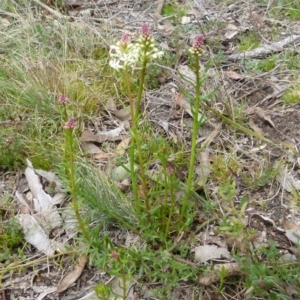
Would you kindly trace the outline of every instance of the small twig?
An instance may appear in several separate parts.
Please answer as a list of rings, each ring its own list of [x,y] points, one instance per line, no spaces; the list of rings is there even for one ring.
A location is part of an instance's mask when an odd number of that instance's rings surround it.
[[[188,265],[195,269],[197,269],[199,266],[198,265],[194,263],[184,259],[176,255],[172,255],[172,258],[177,261]]]
[[[69,20],[70,18],[70,17],[62,15],[62,14],[46,5],[42,3],[38,0],[33,0],[34,3],[40,6],[44,9],[46,10],[55,16],[55,17]]]
[[[184,234],[184,232],[182,232],[178,238],[177,236],[177,238],[172,246],[172,247],[169,248],[168,251],[169,252],[171,253],[177,246],[182,238]]]
[[[154,13],[154,21],[156,29],[158,29],[158,24],[161,20],[162,18],[161,13],[163,8],[164,2],[164,0],[159,0],[158,3],[157,7]]]

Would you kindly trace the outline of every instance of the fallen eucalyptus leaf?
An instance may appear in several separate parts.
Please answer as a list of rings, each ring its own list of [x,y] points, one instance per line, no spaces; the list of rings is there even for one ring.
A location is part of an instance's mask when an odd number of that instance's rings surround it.
[[[218,264],[213,266],[213,268],[210,266],[207,267],[208,272],[205,272],[200,275],[198,279],[198,283],[206,286],[211,285],[211,284],[220,280],[220,272],[221,272],[226,275],[224,276],[226,277],[240,274],[240,270],[241,268],[239,264],[237,263],[228,263],[224,264]]]
[[[203,246],[199,246],[195,248],[195,260],[199,262],[203,263],[209,260],[214,259],[226,258],[230,258],[231,256],[227,248],[223,247],[219,247],[215,245],[205,245]]]
[[[22,214],[18,216],[19,222],[22,227],[24,232],[25,240],[36,248],[44,253],[48,256],[52,255],[54,254],[54,250],[51,245],[51,242],[44,230],[32,215],[26,214]]]
[[[50,228],[60,227],[62,224],[62,219],[59,214],[52,197],[44,191],[39,179],[39,178],[36,174],[30,161],[28,159],[27,162],[28,166],[25,171],[25,175],[31,192],[33,196],[34,208],[36,212],[41,214],[46,221],[46,225]]]
[[[127,109],[121,109],[119,110],[113,112],[113,113],[118,119],[122,121],[131,120],[131,118],[130,111]]]
[[[97,134],[92,133],[88,130],[84,130],[81,135],[80,140],[82,142],[91,142],[102,143],[107,140],[107,136],[103,134]]]
[[[287,171],[287,168],[283,167],[280,167],[276,176],[276,179],[282,186],[286,191],[291,192],[295,189],[296,190],[300,190],[300,180],[296,179],[292,174]]]
[[[115,155],[118,156],[123,156],[125,153],[125,151],[129,144],[131,140],[131,137],[130,137],[123,139],[117,146],[115,151]]]
[[[72,270],[62,279],[57,288],[57,293],[60,293],[66,290],[67,289],[78,279],[82,272],[84,268],[87,261],[87,256],[85,255],[81,255],[78,259],[76,264]]]
[[[100,148],[93,143],[91,142],[83,142],[82,144],[82,148],[84,151],[85,152],[89,154],[99,154],[101,152]]]
[[[283,221],[283,227],[285,230],[285,234],[287,238],[295,244],[299,244],[300,242],[300,226],[292,222],[285,218]]]

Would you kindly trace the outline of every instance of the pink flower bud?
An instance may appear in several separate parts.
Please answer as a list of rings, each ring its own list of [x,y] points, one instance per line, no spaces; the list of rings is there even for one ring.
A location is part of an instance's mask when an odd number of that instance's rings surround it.
[[[123,44],[129,44],[130,43],[130,39],[128,34],[124,33],[121,38],[120,42]]]
[[[145,23],[142,25],[141,32],[141,33],[144,38],[148,38],[151,37],[152,34],[151,31],[149,24]]]
[[[189,50],[191,53],[197,56],[200,56],[202,53],[204,49],[204,43],[205,39],[203,35],[201,34],[195,38],[195,39],[192,46]]]
[[[70,117],[68,121],[65,123],[64,128],[65,129],[71,129],[75,128],[77,124],[74,118],[72,117]]]
[[[110,257],[114,260],[118,260],[119,259],[119,255],[116,251],[112,251],[114,252],[111,252]]]
[[[204,42],[204,36],[200,34],[201,35],[199,35],[196,37],[192,47],[193,47],[195,51],[197,50],[201,50],[203,48]]]
[[[167,166],[166,171],[168,172],[166,173],[173,174],[174,172],[174,170],[172,166]]]
[[[59,99],[58,100],[59,103],[61,104],[65,104],[70,100],[64,95],[60,95]]]

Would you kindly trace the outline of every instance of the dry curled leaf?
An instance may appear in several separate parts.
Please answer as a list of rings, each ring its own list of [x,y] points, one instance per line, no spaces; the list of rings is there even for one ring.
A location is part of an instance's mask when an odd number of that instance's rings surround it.
[[[240,273],[240,265],[237,263],[229,263],[225,264],[222,264],[214,265],[212,269],[210,265],[207,268],[207,272],[205,272],[199,276],[198,281],[199,284],[207,286],[211,284],[220,280],[220,272],[221,272],[226,275],[225,276],[225,277],[237,275]],[[226,272],[222,272],[225,268]]]
[[[228,40],[234,39],[232,38],[235,37],[239,32],[239,31],[238,27],[233,24],[229,23],[226,27],[225,29],[226,31],[224,37]]]
[[[249,115],[254,114],[255,114],[262,119],[263,119],[269,123],[272,127],[276,129],[275,125],[271,119],[270,115],[263,109],[259,107],[248,107],[244,112]]]
[[[300,180],[298,179],[290,173],[287,169],[288,168],[281,166],[278,170],[278,172],[276,176],[276,179],[282,186],[286,191],[291,192],[294,190],[300,190]]]
[[[235,71],[229,70],[230,71],[226,71],[224,72],[226,76],[230,78],[231,79],[236,80],[240,80],[245,78],[236,72]]]
[[[129,138],[126,138],[120,142],[116,148],[115,153],[116,156],[123,156],[125,153],[125,151],[129,144],[131,140],[131,137],[127,137]]]
[[[121,110],[117,110],[112,113],[120,120],[123,121],[127,121],[131,119],[130,111],[127,109],[119,109]]]
[[[25,240],[36,248],[44,253],[49,256],[54,254],[54,250],[52,247],[51,242],[43,228],[41,226],[32,215],[26,214],[19,214],[18,219],[20,224],[23,229],[25,237]]]
[[[89,154],[97,154],[101,153],[101,151],[99,147],[93,143],[89,142],[83,142],[81,146],[84,151],[85,152]]]
[[[117,111],[117,107],[114,100],[112,99],[114,98],[110,98],[109,100],[108,98],[107,104],[106,102],[105,108],[110,111],[113,112]]]
[[[199,262],[203,263],[207,261],[212,259],[229,258],[231,257],[229,252],[227,248],[223,247],[219,247],[215,245],[203,245],[205,246],[200,246],[195,248],[195,260]]]
[[[81,135],[80,140],[82,142],[91,142],[102,143],[107,140],[107,136],[103,134],[101,135],[97,135],[93,133],[88,130],[84,130]]]
[[[281,232],[285,232],[286,231],[282,228],[276,225],[275,221],[270,218],[270,217],[262,215],[260,212],[256,211],[251,208],[246,210],[247,215],[248,215],[252,218],[257,218],[264,222],[265,223],[271,225],[277,230]]]
[[[264,132],[263,131],[260,127],[255,124],[252,118],[249,118],[249,125],[252,130],[262,136],[264,136]]]
[[[84,268],[87,261],[87,257],[86,255],[82,255],[78,258],[77,262],[72,271],[71,271],[62,279],[57,288],[57,293],[60,293],[66,290],[67,289],[78,279],[82,272]]]
[[[59,214],[57,207],[56,207],[52,197],[47,193],[44,190],[39,178],[35,172],[34,168],[29,160],[26,161],[28,166],[25,171],[25,175],[31,192],[33,196],[34,208],[36,212],[42,216],[45,222],[45,226],[47,226],[50,228],[60,227],[62,224],[62,220]]]
[[[285,218],[283,221],[283,227],[285,230],[285,234],[288,239],[295,244],[299,244],[300,242],[300,226],[292,222]]]
[[[296,230],[300,231],[300,225],[298,225],[292,222],[285,218],[284,217],[283,224],[283,228],[286,230]]]
[[[101,152],[94,155],[93,158],[97,160],[103,161],[107,161],[113,158],[114,158],[115,154],[114,156],[114,153],[108,153],[101,151]]]

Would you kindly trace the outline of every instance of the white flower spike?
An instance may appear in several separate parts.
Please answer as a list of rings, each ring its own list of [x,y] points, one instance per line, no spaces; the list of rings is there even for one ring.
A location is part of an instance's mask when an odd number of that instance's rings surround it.
[[[138,48],[134,46],[136,45],[131,44],[129,38],[127,34],[124,34],[119,42],[115,43],[117,44],[110,47],[110,55],[112,59],[111,59],[109,63],[111,67],[117,70],[124,69],[125,67],[129,67],[134,68],[138,60]]]

